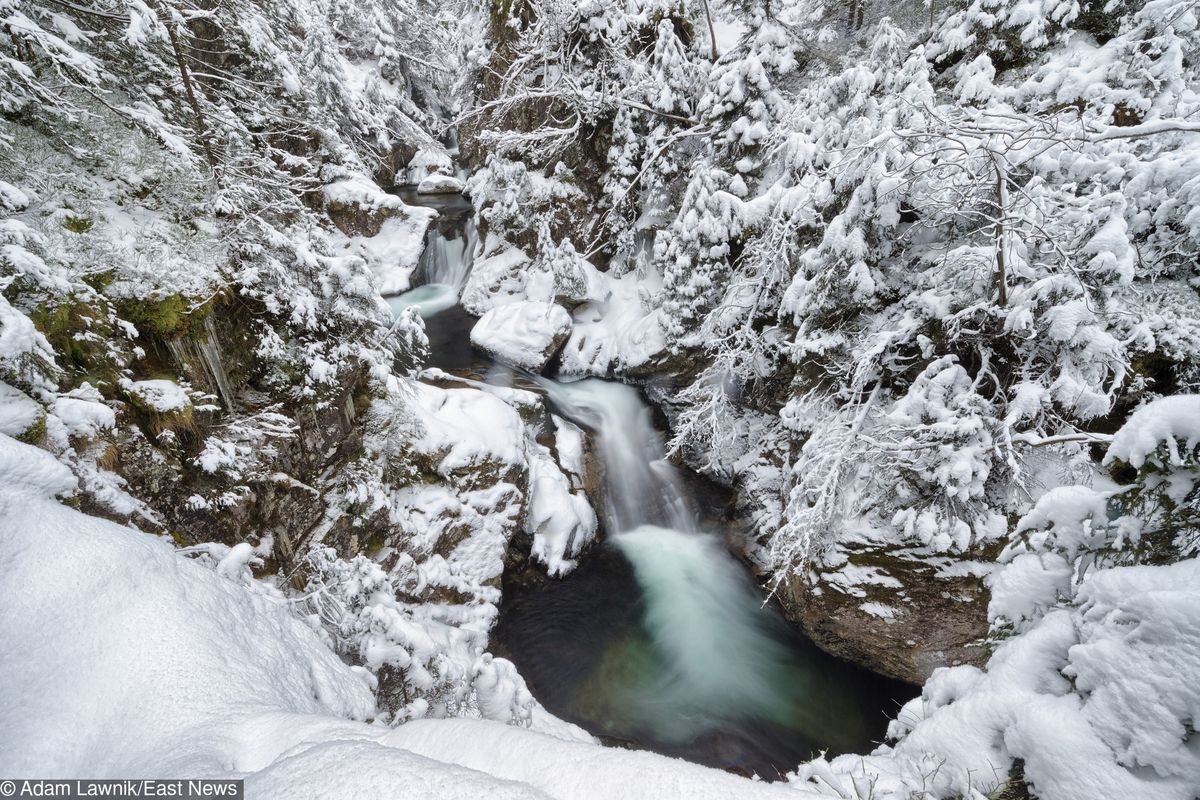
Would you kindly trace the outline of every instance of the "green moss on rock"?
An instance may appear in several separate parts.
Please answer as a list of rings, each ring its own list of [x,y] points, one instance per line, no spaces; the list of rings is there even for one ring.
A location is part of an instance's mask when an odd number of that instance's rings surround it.
[[[44,438],[46,434],[46,414],[43,410],[38,416],[34,423],[28,428],[16,437],[20,441],[30,444],[35,445],[39,444]]]
[[[121,316],[133,323],[140,331],[152,333],[163,339],[170,339],[185,335],[196,325],[200,323],[210,310],[207,303],[200,304],[197,308],[193,308],[191,302],[181,294],[175,293],[159,299],[127,300],[118,302],[118,310]]]
[[[62,225],[65,229],[73,233],[82,234],[91,230],[93,226],[92,220],[82,217],[72,215],[63,220]]]

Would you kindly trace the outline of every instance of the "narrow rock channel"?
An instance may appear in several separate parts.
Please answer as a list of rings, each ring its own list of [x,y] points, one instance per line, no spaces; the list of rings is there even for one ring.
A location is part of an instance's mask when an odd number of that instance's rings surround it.
[[[515,662],[536,698],[554,714],[579,725],[609,744],[648,749],[739,772],[773,778],[819,752],[863,752],[882,739],[887,721],[913,689],[826,655],[786,621],[749,572],[729,551],[730,497],[725,490],[665,459],[660,431],[651,409],[635,386],[592,378],[574,381],[515,374],[469,344],[474,319],[457,302],[470,271],[474,234],[469,202],[459,195],[429,197],[406,192],[406,202],[431,204],[442,214],[429,231],[412,291],[389,299],[395,313],[416,305],[425,321],[431,352],[429,366],[465,378],[533,389],[545,395],[549,410],[586,430],[600,480],[596,501],[600,537],[565,578],[551,578],[517,552],[510,556],[492,649]]]

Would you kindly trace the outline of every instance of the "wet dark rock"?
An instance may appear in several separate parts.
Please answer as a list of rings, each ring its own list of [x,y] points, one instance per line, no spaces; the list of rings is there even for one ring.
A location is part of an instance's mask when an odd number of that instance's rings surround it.
[[[884,675],[915,684],[923,683],[936,668],[961,664],[983,665],[990,653],[981,643],[988,631],[986,612],[989,594],[979,575],[938,576],[938,567],[952,559],[895,549],[859,547],[848,552],[851,565],[875,568],[876,574],[896,582],[899,586],[863,585],[848,587],[830,581],[831,573],[820,573],[814,582],[793,575],[785,576],[777,593],[789,618],[799,623],[808,635],[825,651]]]

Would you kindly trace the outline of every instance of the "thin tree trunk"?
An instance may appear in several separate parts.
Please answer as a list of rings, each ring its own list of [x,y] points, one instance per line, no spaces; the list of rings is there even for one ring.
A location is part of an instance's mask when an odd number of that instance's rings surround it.
[[[854,30],[860,30],[863,24],[865,13],[864,5],[866,0],[850,0],[849,26]]]
[[[1002,307],[1007,306],[1007,290],[1005,240],[1005,219],[1008,203],[1006,177],[999,160],[994,157],[993,161],[996,177],[996,192],[998,208],[998,213],[995,225],[995,241],[997,270],[996,275],[998,294],[998,304]]]
[[[703,6],[710,35],[711,57],[711,61],[715,63],[719,57],[716,40],[715,31],[709,6],[708,0],[703,0]]]
[[[181,47],[173,19],[162,4],[156,4],[159,17],[166,29],[188,101],[194,116],[196,131],[210,167],[215,170],[217,164],[208,133],[208,128],[205,117],[196,96],[193,80]]]

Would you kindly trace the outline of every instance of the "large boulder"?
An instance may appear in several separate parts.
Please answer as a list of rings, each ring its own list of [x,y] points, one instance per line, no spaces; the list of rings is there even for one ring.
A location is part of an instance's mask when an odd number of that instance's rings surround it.
[[[836,567],[812,570],[803,575],[787,574],[777,593],[789,618],[799,623],[818,646],[830,653],[884,675],[922,685],[936,668],[961,664],[983,665],[990,653],[983,643],[988,631],[986,612],[989,596],[984,580],[995,562],[964,559],[860,542],[843,550],[846,560]]]
[[[349,175],[323,186],[325,208],[330,218],[339,229],[348,236],[372,237],[378,235],[386,221],[393,218],[405,219],[407,206],[398,198],[385,192],[375,183],[361,175]]]
[[[508,364],[536,372],[542,371],[562,346],[571,332],[572,322],[570,315],[564,308],[552,303],[528,301],[517,301],[493,308],[484,314],[471,331],[472,344]]]

